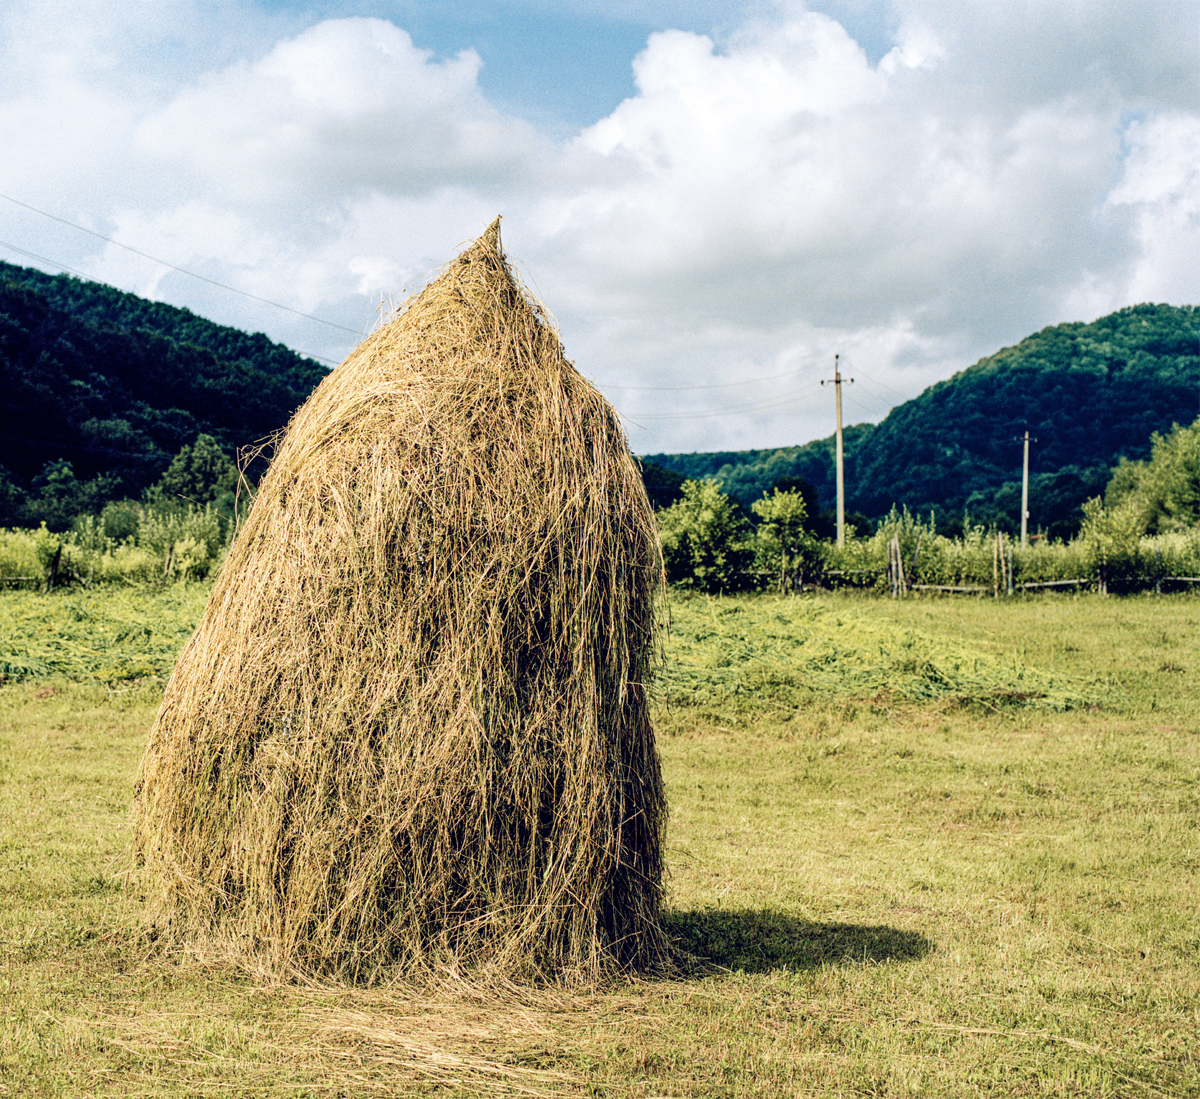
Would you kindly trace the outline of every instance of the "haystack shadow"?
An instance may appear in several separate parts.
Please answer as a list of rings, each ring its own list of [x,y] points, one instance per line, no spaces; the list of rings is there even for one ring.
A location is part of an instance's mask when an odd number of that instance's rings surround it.
[[[929,953],[935,944],[921,933],[882,925],[865,925],[807,920],[772,909],[713,909],[691,910],[666,909],[662,920],[681,964],[693,970],[724,969],[758,974],[780,969],[807,970],[826,965],[878,964],[891,961],[914,961]]]

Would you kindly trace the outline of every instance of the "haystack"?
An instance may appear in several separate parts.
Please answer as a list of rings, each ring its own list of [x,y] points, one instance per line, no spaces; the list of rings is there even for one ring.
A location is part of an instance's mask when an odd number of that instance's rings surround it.
[[[366,982],[408,973],[488,971],[514,978],[593,979],[616,969],[661,967],[668,951],[659,921],[665,800],[646,696],[655,656],[655,604],[663,573],[653,514],[614,410],[569,362],[543,310],[519,287],[500,249],[498,220],[397,318],[365,340],[314,392],[283,436],[197,629],[169,681],[136,785],[134,850],[149,896],[149,919],[167,940],[224,952],[263,972]]]

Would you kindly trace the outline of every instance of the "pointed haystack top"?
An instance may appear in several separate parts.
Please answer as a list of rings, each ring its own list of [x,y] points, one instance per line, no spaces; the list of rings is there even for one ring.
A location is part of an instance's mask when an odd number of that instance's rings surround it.
[[[500,225],[501,217],[498,215],[488,227],[477,243],[481,247],[502,255],[500,240]]]
[[[667,948],[658,924],[665,803],[644,690],[653,670],[654,599],[662,574],[653,516],[614,412],[564,358],[559,338],[513,277],[500,250],[499,219],[393,322],[368,338],[320,385],[289,427],[194,635],[168,685],[139,779],[135,847],[145,866],[158,927],[183,941],[218,947],[272,970],[368,980],[411,969],[493,967],[509,975],[596,975],[612,967],[664,965]]]

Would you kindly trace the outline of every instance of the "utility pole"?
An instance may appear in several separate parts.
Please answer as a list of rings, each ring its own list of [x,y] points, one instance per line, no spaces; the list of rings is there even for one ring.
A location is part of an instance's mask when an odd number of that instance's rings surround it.
[[[1022,492],[1021,519],[1021,548],[1026,548],[1028,544],[1027,533],[1027,523],[1029,514],[1028,507],[1029,452],[1029,446],[1031,439],[1027,427],[1022,437],[1015,437],[1015,441],[1024,441]]]
[[[832,383],[835,387],[836,425],[836,473],[837,495],[837,543],[840,548],[845,545],[845,502],[842,400],[841,386],[843,381],[838,367],[839,355],[835,353],[835,369]],[[826,385],[828,380],[822,380],[822,386]],[[853,377],[847,380],[853,384]]]

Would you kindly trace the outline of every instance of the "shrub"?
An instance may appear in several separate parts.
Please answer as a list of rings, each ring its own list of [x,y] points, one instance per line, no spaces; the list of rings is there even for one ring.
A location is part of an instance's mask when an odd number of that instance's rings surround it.
[[[1084,518],[1079,540],[1082,544],[1089,570],[1095,574],[1101,591],[1106,591],[1110,580],[1127,580],[1141,575],[1147,562],[1143,551],[1144,519],[1138,499],[1131,497],[1108,509],[1101,498],[1095,497],[1083,504]]]
[[[807,530],[809,517],[805,500],[800,491],[777,488],[772,495],[764,497],[752,504],[752,511],[761,518],[757,531],[757,563],[777,578],[779,591],[787,591],[803,585],[804,575],[820,569],[822,561],[819,544]]]
[[[164,502],[143,508],[138,529],[137,544],[162,562],[163,579],[198,579],[206,575],[216,565],[222,549],[221,522],[213,509]]]
[[[735,591],[747,585],[746,571],[753,559],[754,552],[747,523],[730,498],[722,492],[717,481],[710,479],[685,481],[681,487],[682,497],[677,503],[656,513],[668,579],[673,583],[707,592]]]
[[[26,530],[0,530],[0,578],[16,579],[41,578],[44,573],[45,567],[40,550],[41,546],[37,533]]]

